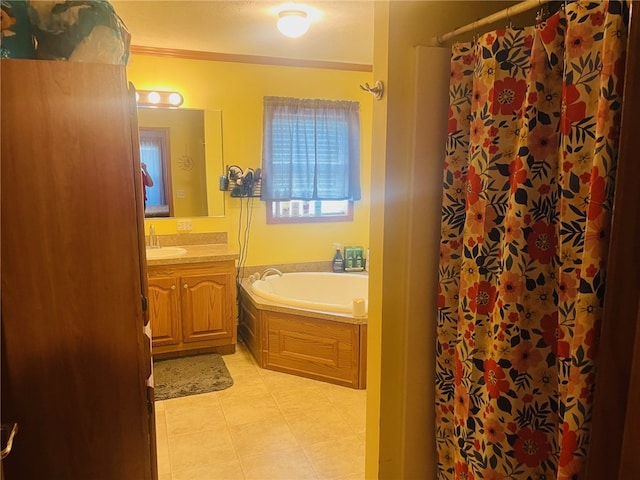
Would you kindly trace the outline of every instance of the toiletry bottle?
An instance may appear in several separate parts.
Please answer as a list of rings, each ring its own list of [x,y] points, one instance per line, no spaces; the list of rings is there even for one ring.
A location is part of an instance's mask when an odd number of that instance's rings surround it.
[[[364,264],[365,262],[364,268],[365,266],[365,271],[369,272],[370,254],[370,249],[368,248],[367,247],[365,259]]]
[[[363,247],[356,247],[355,258],[355,269],[358,271],[362,271],[364,268]]]
[[[334,272],[338,273],[344,271],[344,260],[340,250],[341,246],[339,243],[334,243],[335,254],[334,254],[332,267]]]
[[[345,264],[345,271],[349,271],[353,270],[354,266],[354,257],[353,253],[354,253],[351,247],[345,247],[345,252],[344,256]]]

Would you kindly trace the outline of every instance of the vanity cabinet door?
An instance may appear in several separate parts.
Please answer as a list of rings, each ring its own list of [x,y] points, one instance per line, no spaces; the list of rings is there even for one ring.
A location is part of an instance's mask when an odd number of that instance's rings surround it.
[[[183,343],[226,338],[230,339],[234,338],[235,322],[232,305],[233,271],[216,273],[196,274],[181,277],[182,331]]]
[[[168,345],[177,345],[181,342],[180,321],[179,290],[179,278],[174,276],[156,276],[149,278],[148,286],[149,304],[149,312],[151,324],[153,347]]]

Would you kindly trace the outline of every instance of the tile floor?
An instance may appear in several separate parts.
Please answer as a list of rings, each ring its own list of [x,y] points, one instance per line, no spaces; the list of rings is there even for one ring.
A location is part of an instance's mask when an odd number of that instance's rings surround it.
[[[333,480],[364,480],[365,424],[365,391],[347,388],[259,368],[244,345],[239,342],[236,354],[223,356],[235,384],[226,390],[156,402],[156,415],[159,480],[301,480],[310,479]]]

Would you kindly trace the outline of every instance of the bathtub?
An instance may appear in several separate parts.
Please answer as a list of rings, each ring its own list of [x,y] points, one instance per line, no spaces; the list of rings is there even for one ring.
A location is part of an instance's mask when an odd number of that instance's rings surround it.
[[[248,279],[241,283],[238,334],[255,359],[259,367],[358,389],[366,389],[366,360],[367,318],[366,303],[368,288],[368,276],[363,274],[307,272],[268,276],[264,279],[252,282]],[[357,299],[359,311],[354,314],[354,299]],[[364,299],[364,306],[359,302]]]
[[[264,280],[258,280],[252,283],[251,290],[255,295],[270,301],[299,308],[340,313],[353,313],[355,299],[364,299],[364,315],[368,311],[368,276],[359,274],[314,272],[306,272],[304,273],[286,273],[281,276],[276,274],[267,276]]]

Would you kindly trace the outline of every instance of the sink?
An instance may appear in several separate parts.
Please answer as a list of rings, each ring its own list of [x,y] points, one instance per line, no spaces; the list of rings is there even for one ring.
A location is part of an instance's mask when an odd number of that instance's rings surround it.
[[[148,260],[177,257],[183,255],[187,252],[184,248],[173,246],[169,246],[165,247],[155,248],[146,247],[146,256],[147,260]]]

